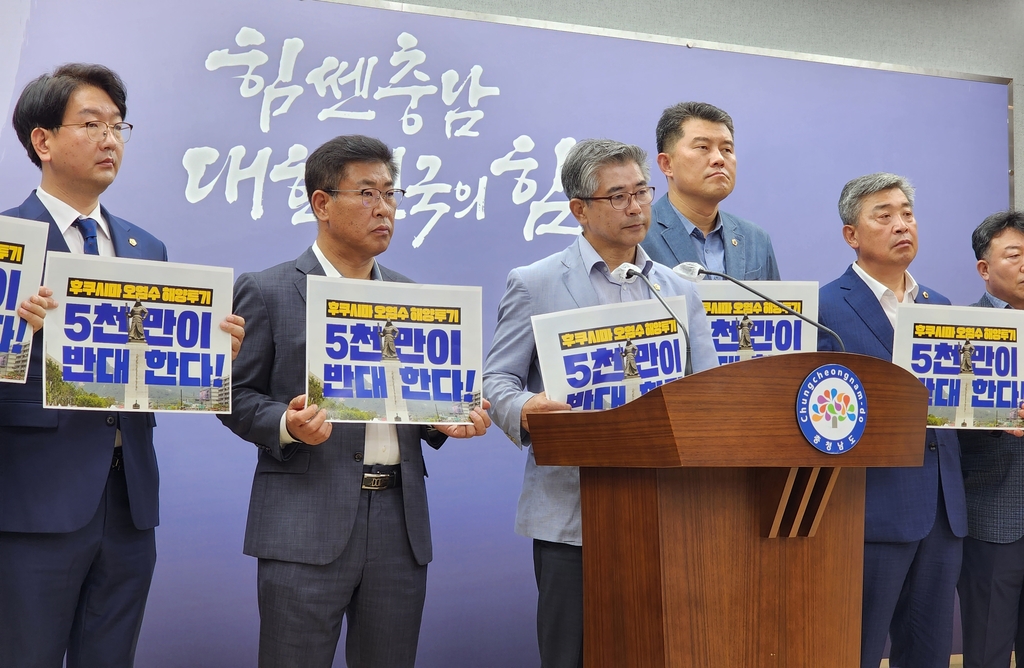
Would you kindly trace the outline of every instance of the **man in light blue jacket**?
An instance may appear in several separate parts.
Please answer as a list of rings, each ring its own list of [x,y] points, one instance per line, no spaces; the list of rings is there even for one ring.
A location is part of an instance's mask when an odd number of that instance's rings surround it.
[[[527,415],[532,412],[569,409],[569,405],[551,400],[545,395],[531,324],[532,315],[600,305],[654,298],[645,282],[636,278],[620,280],[610,273],[623,263],[636,264],[664,296],[685,295],[694,372],[717,366],[716,357],[702,303],[693,286],[650,258],[638,244],[648,231],[653,190],[648,184],[650,174],[643,149],[609,140],[586,140],[576,145],[568,154],[561,173],[563,188],[570,201],[570,209],[583,229],[583,235],[565,250],[511,272],[499,307],[497,327],[484,371],[483,392],[492,402],[491,417],[518,447],[529,446],[524,481],[516,518],[516,532],[534,540],[534,560],[538,591],[538,635],[542,668],[582,667],[583,627],[583,578],[579,480],[578,468],[537,466],[532,450]]]
[[[684,262],[697,262],[706,268],[743,280],[779,280],[780,276],[769,234],[753,223],[719,210],[719,203],[730,195],[735,185],[736,161],[732,119],[726,112],[709,104],[700,102],[682,102],[663,111],[656,130],[658,166],[667,178],[668,191],[652,208],[652,226],[642,245],[652,260],[671,266]]]

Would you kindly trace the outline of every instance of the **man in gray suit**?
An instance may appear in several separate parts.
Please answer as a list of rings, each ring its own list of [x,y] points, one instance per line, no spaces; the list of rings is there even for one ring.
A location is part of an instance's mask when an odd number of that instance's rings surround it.
[[[667,178],[668,192],[652,208],[652,226],[642,245],[652,259],[669,266],[684,262],[698,262],[707,269],[745,280],[779,280],[780,276],[769,235],[756,224],[719,210],[719,203],[730,195],[735,185],[736,162],[732,119],[725,111],[703,102],[684,102],[665,109],[657,125],[656,133],[658,166]]]
[[[960,430],[959,435],[968,517],[968,536],[964,539],[962,569],[957,587],[960,594],[965,668],[1007,668],[1014,645],[1024,653],[1024,545],[1024,439],[1021,432]],[[986,291],[974,306],[1009,309],[1024,309],[1024,212],[1005,211],[988,216],[973,232],[972,243],[977,260],[977,269],[986,286]],[[1016,660],[1021,665],[1021,653]]]
[[[243,551],[258,558],[258,597],[261,620],[259,651],[260,667],[331,667],[343,619],[347,617],[346,661],[351,668],[413,667],[425,594],[426,568],[432,553],[420,439],[437,448],[448,438],[482,435],[490,421],[485,411],[475,408],[471,424],[426,427],[419,425],[339,424],[335,429],[315,403],[304,408],[307,274],[410,283],[409,279],[378,264],[374,258],[387,249],[393,232],[395,210],[404,191],[394,188],[398,169],[390,149],[378,140],[360,136],[343,136],[330,140],[310,154],[305,167],[305,182],[311,209],[319,221],[316,242],[296,259],[260,272],[240,275],[235,290],[237,313],[246,314],[247,344],[234,365],[233,412],[220,418],[232,431],[259,447]]]
[[[620,280],[610,273],[625,262],[639,266],[664,296],[685,295],[694,372],[714,367],[717,360],[701,300],[693,286],[650,259],[639,244],[648,230],[653,192],[646,154],[641,148],[609,140],[586,140],[575,145],[566,158],[560,177],[573,214],[583,229],[583,235],[565,250],[509,273],[506,292],[500,303],[496,330],[484,370],[483,391],[493,402],[494,420],[518,447],[530,446],[528,413],[569,409],[569,405],[546,398],[530,318],[534,315],[612,303],[652,299],[648,286],[637,278]],[[516,518],[516,533],[534,539],[534,566],[539,593],[537,626],[542,668],[574,668],[582,666],[583,624],[583,584],[579,482],[578,468],[537,466],[531,446]]]

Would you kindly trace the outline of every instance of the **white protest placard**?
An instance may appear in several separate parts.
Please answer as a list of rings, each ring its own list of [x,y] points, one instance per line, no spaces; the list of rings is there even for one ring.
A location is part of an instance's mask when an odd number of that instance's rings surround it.
[[[818,330],[809,324],[731,282],[705,280],[697,285],[708,319],[719,365],[759,357],[788,353],[816,351]],[[818,283],[811,281],[759,281],[753,284],[757,290],[812,320],[818,320]]]
[[[314,403],[326,411],[328,420],[338,422],[382,422],[422,424],[471,422],[470,412],[481,405],[482,357],[482,292],[480,287],[430,285],[308,276],[307,281],[307,404]]]
[[[19,304],[38,291],[44,263],[49,224],[4,216],[0,216],[0,382],[22,383],[26,381],[34,332],[17,314]]]
[[[643,300],[577,309],[532,316],[536,349],[547,396],[553,400],[566,402],[575,409],[596,410],[618,407],[665,383],[683,376],[686,365],[685,339],[675,320],[658,301]],[[687,324],[685,296],[665,298],[670,307]]]
[[[932,427],[1002,429],[1024,427],[1024,380],[1021,376],[1020,334],[1024,325],[1024,312],[1004,309],[923,305],[901,305],[898,310],[893,347],[893,363],[908,370],[921,380],[929,391],[928,425]]]
[[[47,315],[44,327],[44,406],[55,408],[106,410],[230,413],[231,407],[231,337],[218,326],[231,311],[233,272],[230,268],[52,252],[47,255],[45,285],[53,290],[58,307]]]

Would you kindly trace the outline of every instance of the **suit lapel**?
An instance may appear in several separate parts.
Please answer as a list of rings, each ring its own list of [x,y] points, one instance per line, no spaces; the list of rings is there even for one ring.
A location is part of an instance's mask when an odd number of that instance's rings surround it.
[[[101,206],[101,211],[108,224],[114,249],[115,256],[123,258],[143,258],[139,246],[131,244],[134,240],[131,235],[129,225],[124,221],[111,215],[105,208]]]
[[[585,269],[579,246],[579,239],[563,252],[562,262],[565,269],[562,277],[563,283],[569,295],[576,304],[577,308],[599,305],[599,301],[596,291],[590,281],[589,276]]]
[[[684,262],[699,262],[692,238],[688,234],[685,227],[680,220],[677,212],[666,195],[656,203],[652,210],[656,220],[652,223],[655,229],[651,233],[660,234],[665,246],[675,259],[676,264]]]
[[[325,276],[326,275],[319,261],[311,247],[296,259],[295,265],[297,270],[300,274],[296,279],[294,284],[304,304],[306,303],[307,290],[307,275]]]
[[[23,204],[18,209],[18,217],[28,220],[34,220],[49,223],[47,242],[47,250],[71,252],[60,230],[49,212],[38,198],[34,190]]]
[[[746,257],[743,234],[737,227],[734,220],[728,215],[718,212],[722,223],[722,233],[724,249],[724,263],[725,273],[743,280],[746,274]],[[732,244],[735,239],[736,245]]]
[[[877,298],[867,285],[855,272],[851,266],[843,276],[840,287],[846,291],[845,300],[873,334],[891,357],[894,331],[890,322]]]

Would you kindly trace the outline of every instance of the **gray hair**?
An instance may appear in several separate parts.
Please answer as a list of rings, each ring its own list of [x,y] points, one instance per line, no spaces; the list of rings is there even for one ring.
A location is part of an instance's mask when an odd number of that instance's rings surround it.
[[[861,209],[862,200],[866,197],[882,191],[898,188],[905,194],[912,208],[914,204],[915,189],[906,178],[895,174],[881,172],[855,178],[847,183],[842,190],[838,205],[840,217],[844,225],[856,226]]]
[[[599,187],[597,172],[603,167],[612,164],[623,164],[635,162],[639,167],[646,182],[650,180],[650,170],[648,165],[646,152],[640,147],[606,139],[588,139],[575,144],[569,152],[561,169],[561,181],[564,192],[569,199],[592,197]]]

